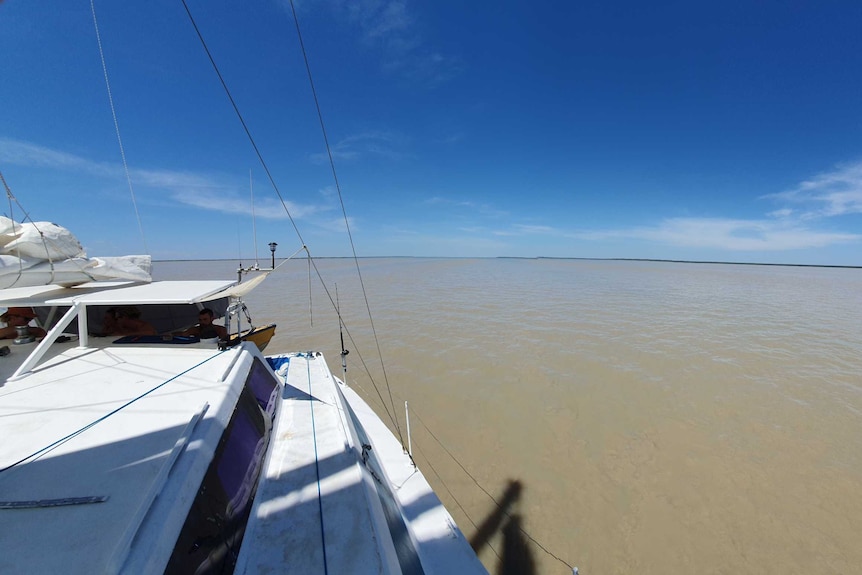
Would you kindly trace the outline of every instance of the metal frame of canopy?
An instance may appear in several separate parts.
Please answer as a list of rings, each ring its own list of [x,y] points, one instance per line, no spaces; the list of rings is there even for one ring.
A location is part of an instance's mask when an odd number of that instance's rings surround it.
[[[9,381],[19,379],[28,373],[42,358],[50,347],[70,324],[77,319],[78,327],[79,348],[89,348],[89,334],[87,308],[93,306],[200,304],[222,298],[239,297],[231,290],[238,287],[235,281],[215,280],[196,280],[192,281],[167,281],[139,284],[124,282],[91,283],[69,288],[60,288],[56,286],[37,286],[4,290],[0,296],[0,303],[7,306],[34,307],[69,307],[69,309],[10,378]],[[256,282],[237,293],[245,294],[260,282]],[[241,332],[241,317],[238,321],[238,332]]]

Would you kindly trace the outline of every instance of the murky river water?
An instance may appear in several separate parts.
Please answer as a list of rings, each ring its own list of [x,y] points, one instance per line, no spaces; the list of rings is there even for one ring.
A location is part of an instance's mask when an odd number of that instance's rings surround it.
[[[347,321],[348,378],[385,419],[394,408],[402,429],[404,400],[409,400],[416,460],[491,572],[571,573],[564,565],[525,537],[520,529],[583,573],[862,573],[862,270],[609,261],[386,258],[359,261],[383,359],[381,366],[353,260],[320,260],[315,263]],[[280,327],[268,351],[321,349],[335,374],[340,372],[338,320],[316,276],[309,295],[308,263],[303,260],[288,262],[247,299],[258,323],[276,321]],[[232,262],[158,262],[156,278],[234,278]],[[491,496],[507,508],[500,516]]]

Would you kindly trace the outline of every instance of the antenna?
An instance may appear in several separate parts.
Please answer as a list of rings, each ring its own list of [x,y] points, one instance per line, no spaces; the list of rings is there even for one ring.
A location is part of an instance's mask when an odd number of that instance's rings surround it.
[[[256,221],[254,207],[253,182],[252,175],[252,171],[250,168],[249,172],[250,182],[251,204],[251,208],[253,224],[253,236],[255,256],[255,269],[259,269],[258,253],[258,249],[256,233]]]

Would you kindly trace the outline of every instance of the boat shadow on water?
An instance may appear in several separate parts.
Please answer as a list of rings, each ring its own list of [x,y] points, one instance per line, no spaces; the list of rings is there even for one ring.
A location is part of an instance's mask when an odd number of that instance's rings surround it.
[[[529,547],[529,540],[525,537],[522,525],[522,517],[516,510],[524,488],[521,481],[510,479],[501,497],[497,498],[498,505],[477,528],[476,532],[470,540],[471,547],[478,553],[485,547],[489,545],[491,538],[499,531],[502,535],[502,549],[496,552],[499,558],[498,575],[533,575],[537,573],[535,562]]]

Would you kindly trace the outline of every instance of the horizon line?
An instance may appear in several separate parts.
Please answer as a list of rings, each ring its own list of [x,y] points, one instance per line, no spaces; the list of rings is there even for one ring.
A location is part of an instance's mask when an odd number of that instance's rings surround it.
[[[665,263],[729,265],[771,266],[794,267],[862,269],[862,265],[826,264],[785,263],[728,261],[667,259],[655,258],[607,258],[585,257],[543,256],[410,256],[388,255],[373,255],[371,256],[357,256],[358,259],[486,259],[557,260],[598,261],[620,261]],[[153,263],[164,262],[217,261],[221,262],[235,261],[235,258],[181,258],[177,259],[153,259]],[[354,259],[354,256],[314,256],[314,259]],[[276,261],[287,261],[284,257]],[[267,271],[262,267],[260,271]]]

